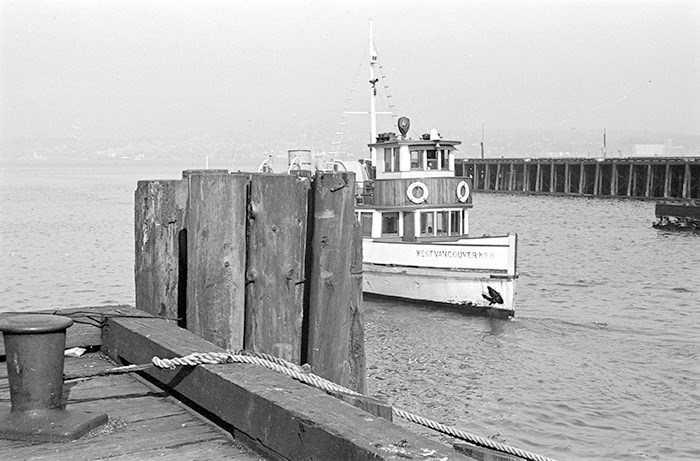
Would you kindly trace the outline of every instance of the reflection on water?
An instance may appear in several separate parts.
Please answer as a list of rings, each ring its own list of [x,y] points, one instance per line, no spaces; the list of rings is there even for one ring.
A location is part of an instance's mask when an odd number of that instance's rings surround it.
[[[519,233],[519,279],[516,294],[516,316],[512,321],[466,317],[453,310],[378,300],[366,301],[368,391],[399,407],[495,440],[561,459],[700,459],[700,417],[700,283],[700,235],[663,233],[652,228],[653,202],[476,194],[470,219],[473,234],[515,232]],[[23,310],[133,302],[133,195],[138,179],[178,179],[183,167],[4,168],[0,173],[0,280],[1,310]],[[442,438],[418,426],[417,430],[432,437]]]
[[[487,335],[494,336],[499,336],[504,334],[506,330],[506,325],[510,325],[508,323],[501,320],[492,318],[487,319],[489,330],[484,335],[483,340]]]

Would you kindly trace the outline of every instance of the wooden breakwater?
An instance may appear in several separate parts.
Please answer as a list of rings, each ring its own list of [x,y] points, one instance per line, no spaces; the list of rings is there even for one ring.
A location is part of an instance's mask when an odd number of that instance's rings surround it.
[[[183,172],[182,179],[139,181],[135,195],[135,266],[136,308],[174,321],[178,325],[227,350],[246,350],[270,354],[296,364],[309,364],[314,373],[360,393],[365,393],[364,327],[361,309],[361,235],[354,218],[354,173],[319,173],[312,177],[250,173],[230,173],[226,170],[190,170]]]
[[[458,159],[455,163],[456,175],[472,178],[473,190],[520,193],[646,199],[700,199],[700,157],[670,157],[640,158],[517,158],[483,159]]]

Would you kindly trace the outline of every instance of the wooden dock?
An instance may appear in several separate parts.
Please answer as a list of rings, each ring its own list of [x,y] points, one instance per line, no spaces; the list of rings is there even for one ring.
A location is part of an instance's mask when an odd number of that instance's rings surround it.
[[[261,456],[233,439],[230,435],[192,411],[167,393],[132,375],[115,375],[64,383],[64,399],[70,409],[109,413],[108,425],[97,428],[81,438],[71,442],[38,443],[22,441],[0,440],[0,459],[7,460],[62,459],[80,460],[115,459],[229,459],[241,461],[264,460]],[[95,351],[80,358],[66,358],[65,374],[79,374],[104,370],[116,366],[103,354]],[[6,368],[3,364],[0,374],[0,402],[3,408],[9,407],[9,391]]]
[[[374,416],[323,391],[303,384],[287,376],[256,365],[234,364],[204,365],[164,370],[153,368],[140,373],[158,388],[153,387],[130,375],[100,377],[64,384],[64,398],[68,409],[88,409],[108,413],[109,423],[75,441],[60,443],[35,443],[0,440],[0,459],[160,459],[309,460],[397,460],[413,458],[428,461],[447,459],[454,461],[472,459],[447,446],[414,433],[383,418]],[[68,331],[66,346],[87,346],[98,349],[101,353],[66,360],[66,373],[82,374],[111,367],[106,357],[117,363],[149,363],[152,357],[170,358],[187,355],[193,352],[226,352],[219,347],[168,321],[124,306],[62,310],[76,322]],[[10,411],[6,374],[4,370],[0,376],[0,411]],[[0,355],[4,354],[4,346],[0,343]]]
[[[455,166],[458,175],[471,178],[473,190],[516,193],[644,199],[700,199],[700,157],[668,157],[640,158],[510,158],[488,159],[458,159]]]

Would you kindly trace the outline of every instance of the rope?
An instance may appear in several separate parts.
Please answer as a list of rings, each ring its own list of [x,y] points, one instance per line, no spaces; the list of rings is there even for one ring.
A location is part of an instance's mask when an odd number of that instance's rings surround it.
[[[99,371],[90,371],[77,374],[64,374],[64,382],[73,381],[83,381],[98,377],[111,375],[131,373],[144,370],[153,367],[152,362],[144,365],[129,365],[111,368]]]
[[[443,433],[469,442],[475,445],[492,449],[503,453],[507,453],[525,459],[535,461],[554,461],[553,459],[504,444],[493,441],[489,439],[465,432],[456,428],[442,424],[397,408],[392,409],[394,415]]]
[[[236,354],[225,352],[193,353],[183,357],[178,357],[171,359],[152,358],[152,364],[158,368],[167,369],[173,369],[179,366],[192,366],[203,364],[245,363],[259,365],[286,375],[304,383],[324,390],[328,392],[340,392],[358,396],[362,396],[362,394],[339,385],[309,372],[297,365],[267,354],[245,351],[241,351]],[[392,408],[392,412],[396,416],[479,446],[506,453],[531,461],[554,461],[553,459],[481,437],[428,419],[397,408]]]
[[[267,360],[258,356],[267,356],[267,354],[260,354],[246,351],[244,354],[232,354],[227,352],[195,353],[182,357],[178,357],[171,359],[163,359],[156,357],[152,357],[152,364],[158,368],[167,369],[173,369],[179,366],[194,366],[200,364],[248,363],[258,365],[286,375],[304,383],[331,392],[343,392],[360,396],[361,394],[343,387],[326,379],[305,371],[300,367],[275,357],[275,362]],[[303,371],[297,371],[287,366],[288,365]]]

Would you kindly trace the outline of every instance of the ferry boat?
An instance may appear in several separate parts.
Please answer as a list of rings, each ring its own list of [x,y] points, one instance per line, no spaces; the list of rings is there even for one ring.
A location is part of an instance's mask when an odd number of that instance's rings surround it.
[[[370,159],[363,161],[333,161],[333,168],[338,171],[353,171],[356,175],[356,213],[363,229],[363,290],[365,294],[445,305],[457,306],[466,313],[509,318],[514,315],[514,296],[517,276],[517,236],[514,232],[502,235],[474,237],[469,236],[469,210],[473,207],[471,179],[455,176],[455,155],[460,141],[443,139],[435,128],[417,139],[407,138],[411,120],[401,116],[397,122],[398,134],[391,132],[377,134],[375,105],[376,89],[375,67],[378,63],[370,26],[370,110],[371,130]]]

